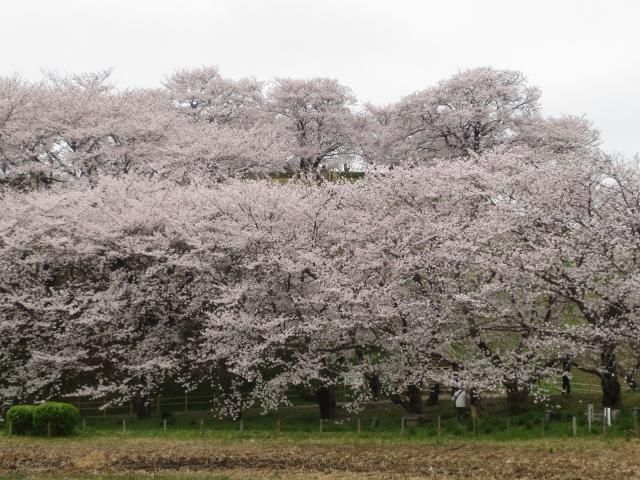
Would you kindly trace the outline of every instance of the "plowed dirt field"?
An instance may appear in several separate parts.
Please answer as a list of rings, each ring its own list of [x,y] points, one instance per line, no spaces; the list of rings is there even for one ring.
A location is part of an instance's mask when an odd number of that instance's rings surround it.
[[[557,441],[523,444],[452,443],[415,445],[409,444],[337,444],[251,441],[226,442],[204,441],[179,441],[151,439],[35,441],[15,439],[0,440],[0,478],[89,478],[97,476],[136,478],[151,478],[157,476],[174,478],[285,479],[414,479],[550,479],[640,479],[640,444],[637,440],[608,442],[593,441],[585,442]]]

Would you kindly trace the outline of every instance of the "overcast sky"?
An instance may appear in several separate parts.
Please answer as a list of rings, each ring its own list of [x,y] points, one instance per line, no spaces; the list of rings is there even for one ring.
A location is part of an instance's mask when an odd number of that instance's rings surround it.
[[[605,149],[631,155],[640,149],[640,1],[634,0],[422,0],[316,0],[0,0],[0,74],[21,73],[26,79],[41,79],[40,69],[56,69],[63,72],[95,71],[113,66],[117,86],[158,86],[165,75],[177,68],[213,64],[227,77],[253,76],[264,81],[276,77],[330,76],[351,87],[362,102],[386,103],[433,84],[462,69],[484,66],[520,70],[543,91],[542,101],[546,115],[566,113],[588,116],[601,131]]]

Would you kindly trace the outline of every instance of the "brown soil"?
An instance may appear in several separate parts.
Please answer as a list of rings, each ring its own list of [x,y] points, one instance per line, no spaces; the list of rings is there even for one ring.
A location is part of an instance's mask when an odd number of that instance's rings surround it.
[[[245,442],[232,443],[126,439],[95,441],[32,442],[16,440],[0,440],[0,472],[3,476],[19,473],[29,478],[38,478],[52,475],[77,478],[87,474],[153,476],[157,474],[187,475],[191,478],[204,478],[205,474],[223,474],[231,479],[264,478],[308,479],[342,478],[347,479],[406,479],[417,478],[440,479],[564,479],[640,479],[640,445],[637,441],[610,443],[598,442],[569,445],[560,442],[511,446],[507,444],[379,445],[340,445]]]

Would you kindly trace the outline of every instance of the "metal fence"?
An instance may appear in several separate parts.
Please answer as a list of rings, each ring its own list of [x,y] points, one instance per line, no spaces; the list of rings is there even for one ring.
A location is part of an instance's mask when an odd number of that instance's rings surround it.
[[[150,409],[153,414],[159,415],[165,412],[183,412],[211,410],[215,405],[215,398],[214,394],[185,393],[177,396],[174,392],[171,396],[158,395],[150,399]],[[104,400],[66,399],[70,403],[76,405],[82,416],[132,415],[135,413],[135,406],[133,402],[120,405],[107,405]],[[585,394],[597,394],[601,392],[601,385],[593,383],[571,382],[571,392]],[[561,381],[546,383],[540,386],[540,390],[548,394],[555,394],[563,392]],[[348,385],[338,384],[337,389],[337,398],[339,402],[344,402]],[[287,397],[292,400],[300,399],[298,392],[291,392]],[[441,396],[448,397],[444,391]]]
[[[178,396],[166,396],[158,395],[150,400],[150,411],[158,415],[164,412],[184,412],[209,410],[213,407],[214,398],[210,395],[191,395],[188,393]],[[74,404],[80,412],[81,416],[133,415],[135,412],[135,406],[133,401],[122,405],[110,405],[103,400],[67,399],[68,402]]]
[[[191,394],[186,392],[178,397],[174,394],[171,396],[158,395],[149,399],[150,404],[149,408],[152,414],[159,415],[170,412],[172,413],[181,412],[204,411],[212,410],[215,405],[216,399],[212,394],[207,395],[199,394]],[[103,400],[98,400],[76,399],[68,398],[63,400],[74,405],[78,408],[81,416],[86,417],[116,415],[134,415],[136,412],[136,406],[134,402],[130,402],[118,405],[113,405]],[[301,397],[296,394],[291,394],[287,396],[291,400],[299,399]]]

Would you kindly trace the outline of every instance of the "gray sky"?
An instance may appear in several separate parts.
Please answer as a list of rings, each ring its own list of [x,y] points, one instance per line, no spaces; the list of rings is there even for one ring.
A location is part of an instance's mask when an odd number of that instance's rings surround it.
[[[0,0],[0,75],[18,72],[28,79],[40,79],[40,68],[70,72],[93,71],[113,66],[117,86],[158,86],[164,76],[179,67],[218,64],[223,75],[231,77],[252,76],[265,81],[276,76],[304,77],[325,76],[336,78],[353,89],[360,100],[387,104],[463,69],[486,65],[523,71],[531,83],[542,88],[545,113],[586,115],[601,131],[605,149],[631,155],[640,149],[640,1],[634,0],[422,0],[261,0]]]

